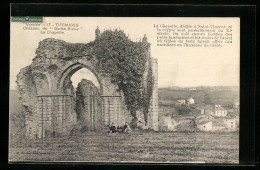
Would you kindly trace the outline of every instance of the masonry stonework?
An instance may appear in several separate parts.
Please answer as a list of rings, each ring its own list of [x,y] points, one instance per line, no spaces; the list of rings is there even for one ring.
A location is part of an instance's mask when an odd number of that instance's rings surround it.
[[[151,58],[152,71],[153,79],[153,90],[151,99],[150,103],[148,119],[148,127],[153,130],[158,131],[158,63],[157,59],[153,58]]]
[[[105,129],[113,122],[117,125],[123,125],[126,121],[131,122],[132,118],[125,105],[123,93],[118,91],[118,87],[111,82],[110,78],[103,75],[95,66],[98,61],[92,53],[93,49],[91,43],[87,44],[75,44],[55,39],[49,38],[41,41],[36,51],[36,56],[33,60],[32,64],[20,70],[20,72],[17,76],[17,83],[19,94],[19,98],[28,113],[26,117],[26,137],[31,138],[42,138],[47,136],[68,135],[73,126],[78,122],[75,107],[76,102],[74,88],[70,79],[72,75],[80,69],[85,68],[91,71],[97,78],[100,86],[97,93],[96,86],[85,90],[85,103],[89,103],[84,107],[90,110],[85,111],[88,116],[88,120],[91,120],[89,127],[93,129]],[[157,60],[150,58],[152,62],[153,75],[154,83],[148,118],[148,127],[154,130],[158,130],[158,70]],[[95,128],[97,121],[101,121],[99,128]]]

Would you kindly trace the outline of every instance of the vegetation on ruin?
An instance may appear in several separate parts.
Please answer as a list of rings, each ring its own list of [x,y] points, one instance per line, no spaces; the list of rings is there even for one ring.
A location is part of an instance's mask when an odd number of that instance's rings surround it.
[[[204,99],[204,103],[207,104],[212,104],[211,98],[210,97],[208,93],[206,92],[205,91]]]
[[[80,43],[68,43],[62,40],[59,40],[51,38],[47,38],[40,42],[38,47],[36,50],[36,54],[37,54],[36,58],[48,57],[48,53],[51,51],[53,51],[54,52],[52,57],[59,59],[66,60],[70,60],[73,58],[78,57],[84,55],[88,55],[88,52],[90,48],[93,44],[91,43],[86,44]]]
[[[55,74],[60,66],[65,64],[67,60],[71,60],[83,56],[90,61],[92,61],[92,56],[95,55],[97,60],[92,64],[96,64],[97,70],[101,70],[104,76],[109,76],[111,79],[111,83],[117,84],[119,93],[123,91],[125,103],[132,116],[136,119],[136,111],[139,110],[144,113],[145,122],[147,122],[149,109],[153,89],[153,79],[149,50],[150,44],[146,42],[133,42],[127,37],[123,31],[119,30],[112,31],[110,30],[106,30],[93,42],[86,44],[79,43],[75,44],[65,42],[65,41],[48,38],[40,42],[38,47],[36,50],[36,56],[33,60],[33,62],[30,66],[30,73],[26,70],[22,71],[18,77],[18,84],[28,84],[22,81],[27,81],[28,77],[34,79],[43,80],[47,82],[45,72],[47,71],[52,74]],[[31,91],[33,91],[22,86],[18,86],[21,98],[25,107],[31,100],[26,96],[30,96]],[[36,87],[35,84],[29,87]],[[38,83],[39,87],[42,84]],[[145,72],[149,74],[144,75]],[[34,107],[36,104],[32,104]]]
[[[132,116],[136,119],[136,110],[143,110],[147,121],[147,116],[152,90],[152,73],[150,68],[148,76],[148,85],[144,87],[143,81],[146,64],[149,59],[148,51],[150,44],[146,42],[133,42],[127,37],[123,31],[119,30],[112,31],[110,30],[105,30],[94,42],[94,52],[99,62],[98,61],[97,67],[102,71],[105,76],[110,76],[114,84],[118,85],[118,90],[123,92],[125,99],[125,103]]]
[[[82,118],[82,112],[84,112],[86,103],[84,101],[84,97],[82,95],[83,91],[82,93],[82,80],[78,85],[77,89],[76,90],[76,96],[75,109],[77,116],[77,118],[78,120]]]

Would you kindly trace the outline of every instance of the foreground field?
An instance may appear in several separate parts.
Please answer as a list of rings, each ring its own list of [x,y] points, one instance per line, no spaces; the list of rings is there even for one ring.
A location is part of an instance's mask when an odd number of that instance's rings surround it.
[[[170,132],[169,133],[143,132],[135,132],[131,134],[101,134],[89,133],[76,136],[33,140],[20,140],[10,139],[9,156],[9,161],[15,162],[18,161],[33,162],[38,161],[42,162],[47,161],[84,161],[97,162],[95,161],[123,162],[127,161],[134,162],[194,162],[217,163],[238,163],[239,155],[239,137],[237,133],[205,133],[200,132],[192,133]]]

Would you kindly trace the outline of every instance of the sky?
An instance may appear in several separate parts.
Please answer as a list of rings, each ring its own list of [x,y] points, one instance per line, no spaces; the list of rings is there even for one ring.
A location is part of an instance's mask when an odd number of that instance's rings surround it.
[[[201,86],[239,86],[239,68],[240,56],[239,43],[240,40],[239,36],[240,32],[239,28],[240,22],[239,18],[171,18],[153,17],[147,18],[141,17],[137,18],[109,17],[76,17],[72,18],[66,17],[45,17],[43,22],[38,28],[46,27],[48,23],[55,26],[57,24],[78,24],[79,31],[65,31],[65,34],[41,34],[40,30],[26,30],[27,26],[26,23],[11,22],[10,51],[10,89],[16,89],[16,76],[19,72],[21,68],[28,66],[32,63],[32,59],[36,56],[35,51],[40,41],[46,38],[54,38],[63,40],[72,43],[87,43],[95,39],[95,30],[98,25],[101,31],[107,29],[121,29],[134,41],[138,41],[146,34],[151,47],[151,56],[158,59],[158,87],[181,86],[179,87]],[[154,24],[201,24],[232,25],[233,31],[232,44],[221,47],[210,48],[184,47],[164,47],[156,45],[157,33]],[[86,69],[81,69],[72,76],[74,88],[82,78],[90,79],[94,84],[98,84],[94,75]]]

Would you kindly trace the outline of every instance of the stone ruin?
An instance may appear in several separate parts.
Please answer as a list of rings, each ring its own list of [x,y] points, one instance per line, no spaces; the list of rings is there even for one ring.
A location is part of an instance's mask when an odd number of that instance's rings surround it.
[[[17,76],[17,85],[20,99],[27,112],[26,121],[26,138],[43,138],[49,136],[69,135],[70,131],[75,125],[79,124],[89,130],[98,132],[107,131],[108,126],[113,122],[117,125],[122,125],[126,122],[131,122],[132,118],[124,103],[124,97],[123,93],[117,91],[117,86],[111,82],[110,78],[102,74],[95,66],[98,61],[92,54],[92,44],[70,43],[57,39],[50,38],[40,41],[36,51],[36,55],[32,62],[29,66],[22,68]],[[149,57],[151,61],[154,83],[153,91],[151,99],[147,123],[146,127],[158,131],[158,69],[157,60]],[[96,77],[99,83],[100,87],[98,88],[91,82],[87,78],[82,80],[79,84],[75,93],[70,79],[74,73],[82,68],[85,68],[91,71]],[[144,118],[139,114],[138,119],[143,120]],[[147,52],[150,56],[150,51]],[[77,108],[83,108],[79,110]]]

